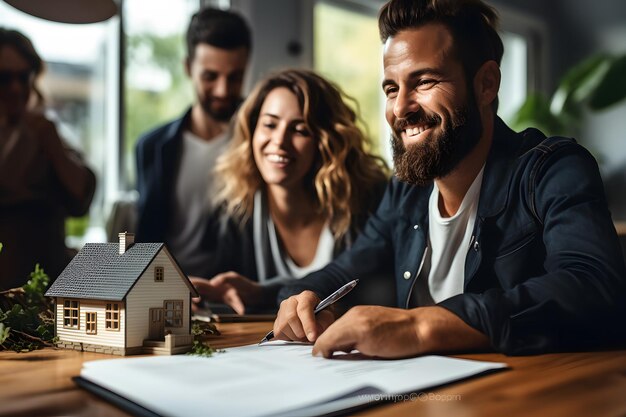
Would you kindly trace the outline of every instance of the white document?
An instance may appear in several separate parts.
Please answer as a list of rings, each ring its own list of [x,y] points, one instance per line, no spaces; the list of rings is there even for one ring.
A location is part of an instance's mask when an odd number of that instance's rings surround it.
[[[381,396],[414,392],[506,366],[501,363],[483,362],[433,356],[396,360],[378,360],[366,358],[359,354],[337,355],[332,360],[311,356],[312,345],[284,344],[279,341],[228,349],[209,358],[190,356],[164,356],[84,362],[81,377],[161,415],[174,417],[191,415],[247,417],[277,415],[301,416],[322,414],[373,401]]]

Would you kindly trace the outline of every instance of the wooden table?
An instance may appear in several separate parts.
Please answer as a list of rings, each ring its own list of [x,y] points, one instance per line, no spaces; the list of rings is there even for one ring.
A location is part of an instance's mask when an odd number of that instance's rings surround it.
[[[494,417],[533,416],[626,416],[626,351],[611,351],[555,354],[524,357],[508,357],[494,353],[457,355],[464,358],[507,363],[512,369],[425,391],[412,401],[385,404],[363,410],[355,415],[371,417],[432,416]],[[103,416],[120,417],[128,414],[74,385],[70,377],[78,375],[84,361],[113,358],[109,355],[61,350],[46,349],[39,351],[24,353],[0,352],[0,416]],[[212,347],[221,348],[257,342],[271,327],[271,323],[229,323],[217,325],[223,335],[209,338]]]

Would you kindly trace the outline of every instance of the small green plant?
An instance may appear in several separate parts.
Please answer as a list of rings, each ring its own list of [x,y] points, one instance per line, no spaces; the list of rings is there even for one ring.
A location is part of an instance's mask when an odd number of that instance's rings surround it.
[[[214,353],[218,352],[218,351],[198,340],[194,340],[192,348],[189,354],[198,356],[209,357],[213,356]]]
[[[49,278],[42,267],[37,263],[34,271],[30,273],[30,279],[23,287],[26,298],[27,305],[40,305],[46,302],[45,291],[49,284]]]
[[[0,350],[12,350],[18,352],[30,351],[47,346],[53,346],[55,341],[54,330],[54,316],[51,303],[44,295],[49,282],[49,278],[43,269],[37,264],[34,271],[30,275],[30,280],[22,287],[0,292]]]
[[[194,338],[192,349],[188,354],[206,357],[211,357],[215,353],[223,353],[225,350],[215,349],[209,345],[204,343],[202,337],[208,334],[219,334],[219,332],[213,324],[197,321],[192,324],[191,332]]]
[[[10,327],[5,327],[5,325],[4,323],[0,323],[0,344],[4,343],[8,338],[10,334]]]

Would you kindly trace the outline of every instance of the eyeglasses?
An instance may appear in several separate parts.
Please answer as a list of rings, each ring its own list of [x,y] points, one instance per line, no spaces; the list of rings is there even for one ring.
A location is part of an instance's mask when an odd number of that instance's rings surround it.
[[[21,71],[16,71],[0,70],[0,86],[7,86],[11,84],[15,80],[23,85],[28,85],[30,82],[33,75],[33,72],[29,70]]]

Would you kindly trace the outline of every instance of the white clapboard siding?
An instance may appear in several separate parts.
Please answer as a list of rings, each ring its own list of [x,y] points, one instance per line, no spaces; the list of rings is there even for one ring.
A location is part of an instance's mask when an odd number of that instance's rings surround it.
[[[165,331],[169,331],[173,334],[189,335],[190,290],[186,283],[183,275],[173,262],[166,249],[161,249],[126,297],[127,305],[127,348],[142,346],[144,339],[148,339],[149,329],[149,308],[164,308],[163,300],[183,300],[183,327],[165,327]],[[155,282],[154,275],[154,269],[158,266],[164,267],[164,282]]]
[[[56,308],[56,333],[60,340],[71,342],[79,342],[106,346],[119,347],[124,347],[125,323],[124,301],[108,301],[68,298],[66,299],[79,301],[79,325],[78,329],[72,329],[63,327],[63,310],[65,298],[57,297]],[[107,303],[117,303],[120,308],[120,330],[114,331],[105,329],[105,312]],[[86,313],[89,312],[96,312],[96,334],[86,334]]]

